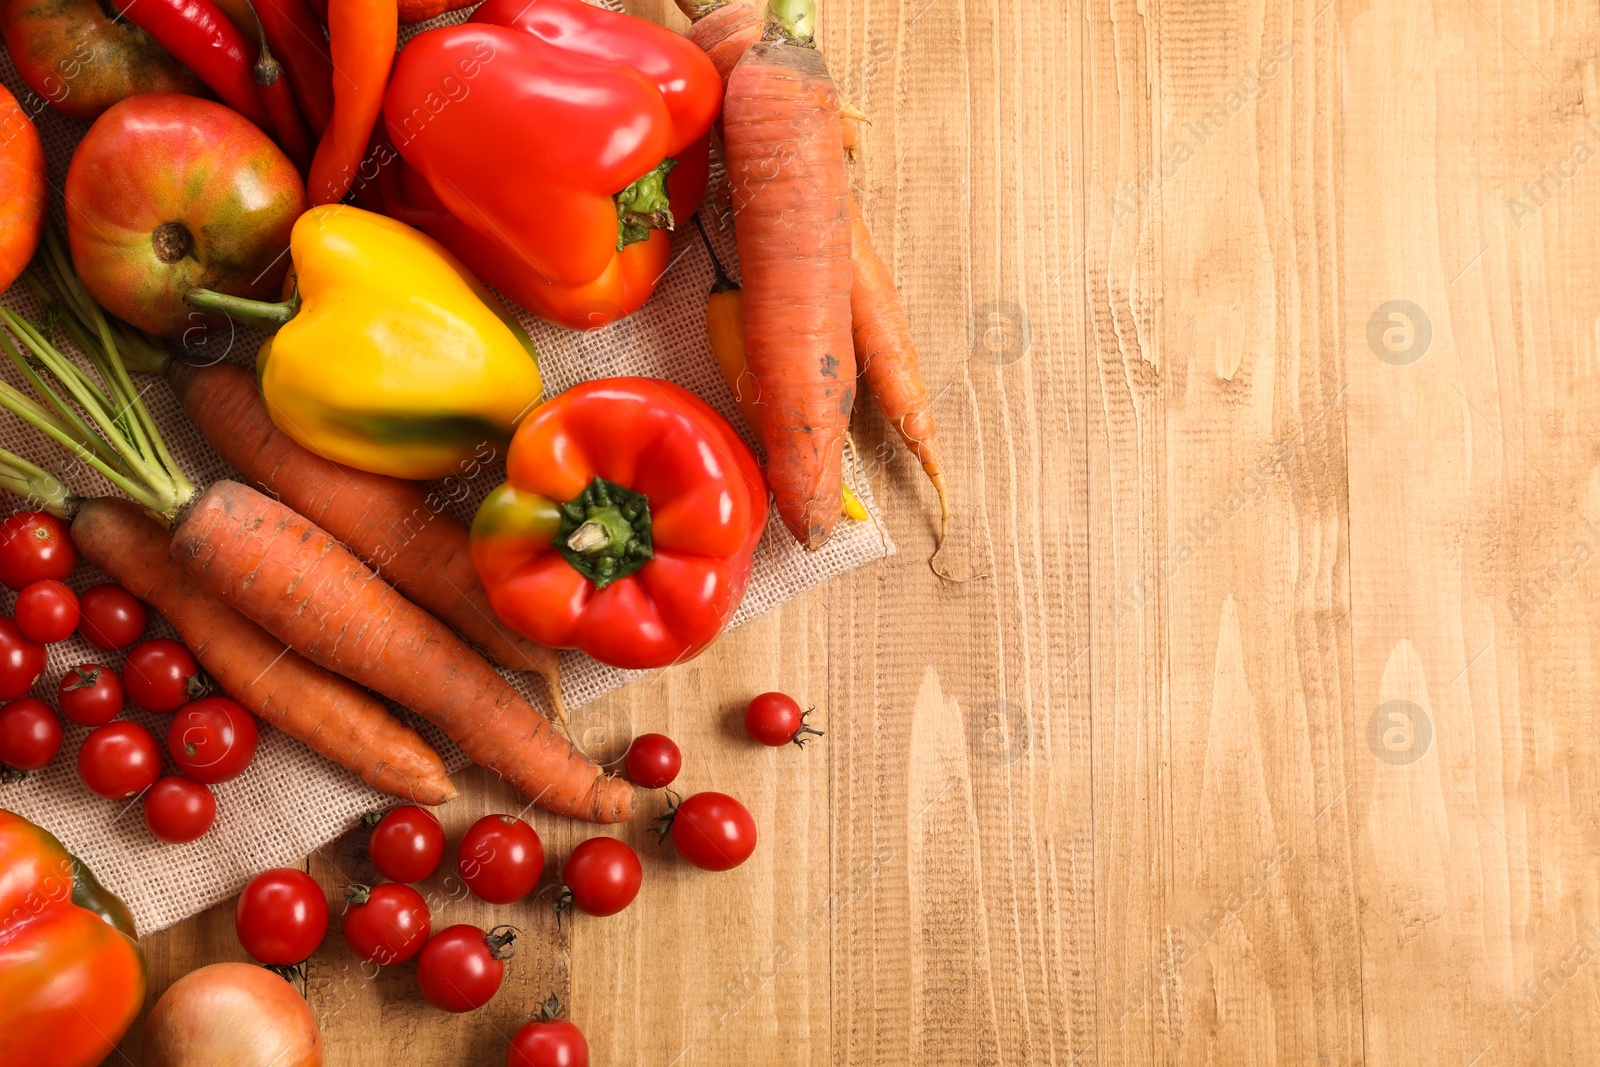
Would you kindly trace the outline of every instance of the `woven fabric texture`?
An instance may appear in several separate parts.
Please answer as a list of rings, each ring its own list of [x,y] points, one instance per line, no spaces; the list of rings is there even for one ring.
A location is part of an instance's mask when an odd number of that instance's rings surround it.
[[[114,803],[88,794],[76,772],[76,752],[88,729],[68,724],[64,749],[50,766],[0,790],[0,804],[48,827],[131,907],[141,933],[162,929],[235,894],[260,869],[294,863],[348,829],[359,815],[394,802],[286,736],[264,726],[258,756],[245,774],[216,788],[218,823],[203,839],[187,845],[163,845],[144,826],[141,800]],[[657,376],[678,382],[704,398],[750,436],[708,347],[704,324],[705,298],[713,278],[711,263],[692,226],[681,226],[675,236],[673,260],[653,299],[635,315],[600,331],[573,334],[522,315],[539,348],[548,396],[589,379],[619,375]],[[869,523],[842,521],[825,549],[809,555],[794,542],[774,516],[756,555],[752,580],[734,626],[766,612],[811,587],[894,551],[865,484],[847,464],[846,478],[873,514]],[[163,380],[151,378],[143,394],[177,459],[197,485],[235,476],[196,433]],[[73,148],[88,126],[55,113],[21,81],[7,56],[0,59],[0,77],[34,118],[49,160],[53,215],[62,222],[61,191]],[[42,464],[80,494],[112,493],[111,486],[9,413],[0,413],[0,445]],[[603,666],[578,652],[562,656],[566,703],[575,709],[640,676]],[[101,653],[76,637],[51,647],[47,672],[35,690],[51,703],[60,676],[77,663],[100,662],[121,670],[122,653]],[[482,497],[503,477],[503,464],[471,479],[434,483],[435,500],[459,520],[469,521]],[[728,197],[720,169],[715,167],[705,215],[723,264],[738,263],[730,226],[715,219]],[[249,365],[263,335],[245,330],[208,340],[219,357]],[[436,747],[453,773],[467,765],[464,755],[432,726],[397,708]],[[40,310],[21,281],[0,299],[30,317]],[[548,712],[545,690],[538,678],[509,675],[517,687]],[[164,739],[167,718],[131,709],[124,714]],[[85,562],[70,583],[79,591],[107,579]],[[153,613],[146,637],[176,635]],[[0,608],[9,612],[13,597],[5,591]]]

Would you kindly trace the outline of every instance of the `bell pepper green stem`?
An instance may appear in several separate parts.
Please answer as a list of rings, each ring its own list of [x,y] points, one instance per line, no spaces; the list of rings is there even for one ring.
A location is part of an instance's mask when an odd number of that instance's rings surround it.
[[[593,582],[597,589],[603,589],[612,582],[635,572],[653,557],[648,500],[643,495],[596,476],[575,499],[561,506],[561,524],[553,545],[579,573]]]
[[[615,195],[619,227],[617,250],[622,251],[627,245],[647,239],[652,229],[673,229],[675,225],[665,184],[666,177],[677,164],[676,160],[668,158]]]
[[[185,293],[185,303],[199,310],[221,313],[243,325],[275,330],[290,321],[299,310],[301,301],[297,290],[288,301],[278,302],[260,301],[198,288]]]
[[[816,12],[815,0],[770,0],[767,8],[766,27],[763,34],[764,40],[781,40],[787,43],[804,47],[814,47]]]

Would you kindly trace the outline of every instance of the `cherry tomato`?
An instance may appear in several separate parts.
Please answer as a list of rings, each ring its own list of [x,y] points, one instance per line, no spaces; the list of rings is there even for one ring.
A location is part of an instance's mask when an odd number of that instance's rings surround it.
[[[115,650],[125,648],[137,641],[147,624],[147,613],[143,604],[120,586],[110,583],[95,586],[84,592],[79,601],[81,616],[79,626],[80,632],[89,643],[102,650]]]
[[[62,724],[47,705],[35,698],[21,698],[10,702],[0,709],[0,763],[15,769],[25,771],[37,770],[49,764],[59,751],[63,738]]]
[[[170,776],[158,780],[151,788],[144,801],[144,815],[147,826],[156,838],[167,843],[186,843],[202,837],[213,825],[216,814],[216,800],[208,787],[191,779],[179,776]]]
[[[663,824],[657,832],[670,832],[675,847],[686,860],[703,870],[722,871],[738,867],[753,853],[757,843],[757,828],[748,810],[737,800],[725,794],[707,791],[680,800],[669,792],[670,807],[658,818]]]
[[[597,837],[583,841],[570,854],[562,869],[562,875],[572,904],[585,913],[595,916],[609,916],[624,910],[636,897],[642,881],[642,870],[638,856],[627,843],[608,837]]]
[[[14,514],[0,523],[0,582],[17,592],[33,582],[47,579],[64,580],[70,575],[77,562],[77,552],[71,541],[68,526],[63,520],[44,512],[31,511]]]
[[[802,710],[794,699],[782,693],[768,692],[751,699],[746,709],[745,724],[747,731],[753,739],[767,746],[778,747],[792,742],[802,748],[810,736],[822,736],[822,732],[814,729],[805,720],[811,709]]]
[[[539,1017],[524,1024],[514,1036],[507,1057],[507,1067],[589,1067],[589,1049],[582,1032],[569,1020],[554,1017],[560,1006],[553,997]]]
[[[46,648],[25,636],[14,618],[0,617],[0,700],[8,700],[22,696],[30,690],[45,670]]]
[[[28,639],[41,643],[51,643],[64,640],[72,634],[78,625],[80,612],[76,594],[62,582],[48,579],[30,583],[17,596],[14,612],[19,628]]]
[[[258,742],[258,728],[252,716],[239,704],[227,697],[208,697],[190,703],[175,715],[168,729],[167,750],[183,772],[198,781],[208,784],[219,784],[230,780],[242,772],[252,761]]]
[[[509,815],[491,815],[478,820],[461,838],[458,853],[458,869],[463,880],[475,896],[489,903],[506,904],[520,900],[532,890],[541,875],[544,859],[542,844],[537,834],[526,822]]]
[[[434,935],[422,949],[417,966],[418,983],[425,1000],[441,1010],[458,1013],[471,1011],[488,1003],[499,989],[504,977],[504,960],[512,954],[515,932],[508,927],[498,927],[488,933],[475,926],[463,924],[449,927]]]
[[[329,915],[328,905],[320,888],[307,872],[290,868],[274,868],[257,875],[240,894],[236,907],[236,930],[241,944],[248,954],[263,964],[281,966],[298,964],[311,956],[320,945],[326,933]]]
[[[442,859],[445,847],[445,835],[437,819],[424,809],[413,805],[405,805],[389,811],[373,830],[369,839],[369,855],[379,874],[393,882],[410,883],[421,881],[435,873]]]
[[[85,726],[100,726],[114,719],[124,707],[124,692],[119,678],[110,668],[95,664],[83,664],[67,672],[58,683],[58,700],[62,713],[69,721]]]
[[[675,780],[681,768],[682,758],[678,746],[667,736],[657,733],[648,733],[636,737],[629,747],[624,758],[624,766],[627,778],[635,784],[644,788],[663,788]]]
[[[155,783],[161,772],[160,750],[149,731],[134,723],[123,721],[98,727],[84,740],[78,754],[79,775],[91,792],[108,799],[122,799],[135,796]]]
[[[179,642],[167,639],[155,639],[140,643],[129,652],[123,670],[122,679],[127,697],[137,706],[151,712],[170,713],[204,696],[205,683],[194,656]]]
[[[353,886],[349,889],[350,906],[343,916],[342,925],[346,941],[357,955],[368,962],[381,966],[404,962],[421,951],[429,936],[431,925],[430,913],[424,898],[411,886],[390,882],[373,887]]]

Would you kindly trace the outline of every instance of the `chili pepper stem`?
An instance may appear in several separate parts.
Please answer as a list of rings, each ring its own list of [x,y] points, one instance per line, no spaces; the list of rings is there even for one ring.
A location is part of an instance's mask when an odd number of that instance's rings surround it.
[[[297,289],[289,300],[281,302],[260,301],[198,288],[185,293],[185,303],[199,310],[220,313],[241,324],[275,330],[283,326],[298,313],[301,303]]]

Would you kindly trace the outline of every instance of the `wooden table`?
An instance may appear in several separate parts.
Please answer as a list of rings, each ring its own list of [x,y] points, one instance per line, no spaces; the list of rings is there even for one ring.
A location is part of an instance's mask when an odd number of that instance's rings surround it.
[[[644,820],[619,832],[645,856],[646,890],[623,916],[557,924],[542,906],[491,910],[444,896],[435,923],[513,921],[525,934],[506,989],[486,1011],[448,1018],[421,1005],[407,967],[364,978],[335,934],[310,967],[310,999],[322,1016],[330,1065],[496,1065],[519,1018],[552,991],[570,1004],[602,1064],[1428,1064],[1591,1063],[1600,1029],[1600,886],[1596,718],[1600,553],[1600,127],[1596,5],[1475,0],[1073,0],[975,5],[958,0],[833,0],[822,13],[822,42],[839,83],[874,119],[853,173],[868,219],[906,297],[942,428],[957,510],[947,563],[983,579],[951,586],[931,577],[932,495],[874,413],[856,424],[900,552],[735,632],[704,657],[584,711],[593,744],[646,728],[671,733],[689,756],[683,784],[742,796],[762,827],[758,854],[728,875],[691,871],[647,839]],[[803,751],[755,751],[740,735],[741,702],[769,688],[815,703],[826,738]],[[197,964],[240,957],[226,906],[147,940],[156,991]],[[444,813],[451,830],[521,802],[479,775]],[[309,859],[328,887],[363,870],[353,839]],[[554,864],[589,829],[535,815]],[[682,24],[655,0],[635,10]]]

